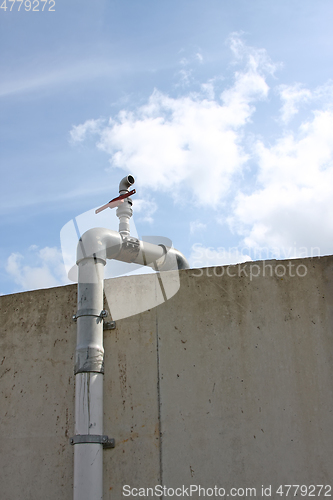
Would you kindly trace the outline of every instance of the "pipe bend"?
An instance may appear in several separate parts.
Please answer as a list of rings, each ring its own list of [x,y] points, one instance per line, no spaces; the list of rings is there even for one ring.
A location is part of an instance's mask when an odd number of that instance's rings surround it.
[[[119,186],[119,193],[124,192],[122,191],[128,192],[130,186],[134,184],[135,180],[133,176],[130,174],[129,174],[120,181]]]
[[[122,246],[122,240],[121,236],[118,232],[104,228],[92,228],[85,232],[80,239],[77,246],[77,265],[81,261],[88,258],[96,258],[100,259],[106,263],[106,258],[111,259],[117,257],[121,250]]]
[[[174,248],[166,247],[161,244],[159,246],[163,247],[165,254],[165,259],[162,265],[159,266],[159,271],[178,270],[189,269],[190,267],[188,262],[184,255],[178,250]]]
[[[174,249],[170,249],[174,252],[177,262],[179,271],[180,270],[185,269],[189,269],[190,267],[189,263],[188,262],[184,255],[178,250],[173,248]]]

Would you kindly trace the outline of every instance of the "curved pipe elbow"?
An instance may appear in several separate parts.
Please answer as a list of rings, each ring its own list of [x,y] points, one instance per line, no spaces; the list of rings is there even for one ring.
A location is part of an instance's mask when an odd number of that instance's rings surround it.
[[[177,270],[189,269],[190,267],[188,262],[184,255],[178,250],[174,248],[167,248],[163,245],[158,245],[163,247],[165,252],[165,259],[162,265],[158,266],[160,271]]]
[[[176,249],[171,249],[174,253],[177,261],[178,269],[180,270],[189,269],[190,267],[188,262],[184,255],[179,251]]]
[[[168,247],[163,244],[154,244],[144,241],[138,241],[139,244],[138,253],[131,261],[137,264],[150,267],[156,271],[165,271],[187,269],[189,268],[189,264],[183,254],[174,248]],[[121,260],[122,255],[121,253],[119,260]]]
[[[135,180],[133,176],[132,175],[128,175],[122,179],[119,184],[119,193],[124,192],[128,192],[130,186],[134,184]]]
[[[80,239],[77,246],[77,264],[85,259],[93,258],[102,260],[106,264],[106,259],[111,259],[116,258],[121,251],[122,245],[122,239],[120,233],[104,228],[92,228],[85,232]]]

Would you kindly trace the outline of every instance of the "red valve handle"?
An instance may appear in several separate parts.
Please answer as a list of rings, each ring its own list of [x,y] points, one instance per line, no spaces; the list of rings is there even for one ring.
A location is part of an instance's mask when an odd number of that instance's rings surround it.
[[[106,209],[107,208],[112,208],[117,207],[128,197],[136,193],[136,190],[134,189],[129,192],[121,195],[113,199],[109,202],[101,207],[95,210],[95,212],[96,214]]]

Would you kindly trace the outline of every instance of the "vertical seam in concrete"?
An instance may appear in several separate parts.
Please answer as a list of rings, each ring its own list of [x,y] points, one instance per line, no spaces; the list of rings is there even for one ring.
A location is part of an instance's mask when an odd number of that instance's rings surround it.
[[[158,317],[157,311],[156,310],[156,341],[157,363],[157,388],[158,408],[158,412],[159,434],[159,455],[160,477],[160,483],[163,487],[163,476],[162,453],[162,435],[161,412],[161,402],[160,379],[160,367],[159,344],[158,320]],[[163,500],[164,496],[158,497]]]

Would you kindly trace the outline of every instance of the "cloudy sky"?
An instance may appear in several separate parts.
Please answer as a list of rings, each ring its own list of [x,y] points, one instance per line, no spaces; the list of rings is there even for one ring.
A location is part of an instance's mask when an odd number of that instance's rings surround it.
[[[80,230],[101,225],[116,229],[115,211],[107,210],[99,217],[92,210],[117,196],[119,179],[130,173],[135,176],[137,193],[133,198],[133,221],[138,235],[166,236],[188,257],[192,267],[217,265],[263,259],[332,254],[333,214],[333,35],[332,24],[333,4],[331,0],[115,0],[48,0],[22,3],[8,0],[0,8],[1,198],[0,295],[68,283],[63,257],[68,260],[77,235],[70,232],[75,219]]]

